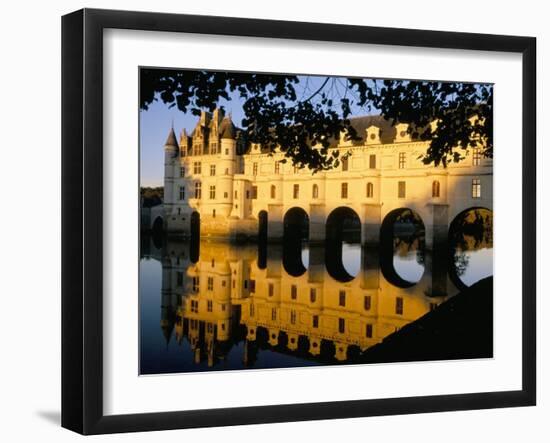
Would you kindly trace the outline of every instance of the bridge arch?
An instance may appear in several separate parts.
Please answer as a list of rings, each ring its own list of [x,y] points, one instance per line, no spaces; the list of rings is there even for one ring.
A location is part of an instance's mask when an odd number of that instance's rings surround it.
[[[404,207],[391,210],[383,219],[380,229],[380,267],[383,275],[386,280],[393,285],[402,288],[406,288],[414,286],[421,279],[424,272],[423,256],[425,245],[425,234],[426,230],[424,222],[420,215],[415,211],[409,208]],[[405,276],[400,273],[395,265],[395,253],[398,248],[404,253],[409,253],[412,251],[417,251],[416,261],[423,269],[416,268]]]
[[[306,271],[306,266],[303,259],[303,248],[309,239],[309,226],[310,222],[308,214],[303,208],[297,207],[291,207],[285,214],[283,220],[283,267],[288,274],[295,277],[303,275]]]
[[[493,234],[493,213],[490,208],[483,206],[474,206],[463,210],[454,217],[449,226],[448,239],[449,237],[449,278],[457,288],[463,289],[474,283],[479,279],[492,274],[492,260],[483,260],[483,262],[475,264],[470,263],[472,256],[471,254],[484,249],[492,250]],[[471,271],[476,271],[476,275],[468,275],[467,271],[470,267]],[[484,252],[491,254],[488,250]]]
[[[163,231],[163,227],[164,223],[163,219],[161,216],[157,216],[154,220],[151,226],[151,231],[152,229],[153,233],[160,233]]]
[[[347,282],[353,280],[358,273],[361,263],[361,220],[356,211],[349,207],[345,206],[341,206],[334,209],[327,217],[325,227],[325,261],[328,273],[336,280],[342,282]],[[344,243],[357,246],[357,257],[352,253],[345,258],[344,255]]]

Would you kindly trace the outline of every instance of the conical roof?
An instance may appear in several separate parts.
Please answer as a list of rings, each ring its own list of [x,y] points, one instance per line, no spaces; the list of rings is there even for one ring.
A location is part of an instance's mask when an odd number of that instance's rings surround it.
[[[224,117],[221,124],[220,131],[220,137],[223,139],[235,139],[236,131],[236,129],[233,123],[229,117]]]
[[[170,131],[167,139],[165,143],[165,146],[172,146],[177,148],[178,146],[177,139],[174,130],[173,126]]]

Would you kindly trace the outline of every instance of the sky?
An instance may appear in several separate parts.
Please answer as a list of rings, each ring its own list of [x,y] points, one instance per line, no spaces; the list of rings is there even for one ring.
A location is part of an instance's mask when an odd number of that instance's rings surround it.
[[[163,186],[164,162],[164,145],[173,123],[178,140],[180,133],[184,128],[190,133],[194,128],[198,120],[197,116],[179,111],[175,106],[171,108],[159,99],[151,104],[147,111],[140,110],[139,116],[140,120],[140,170],[141,186]],[[295,87],[298,98],[307,98],[320,87],[326,76],[321,77],[311,76],[299,76],[299,82]],[[237,126],[241,126],[241,121],[243,117],[242,106],[244,100],[232,93],[230,102],[222,98],[217,105],[224,106],[226,113],[231,113],[233,121]],[[326,86],[326,91],[330,93],[335,101],[345,94],[344,79],[333,77]],[[352,105],[352,116],[369,114],[368,110]],[[350,100],[355,101],[352,95]]]

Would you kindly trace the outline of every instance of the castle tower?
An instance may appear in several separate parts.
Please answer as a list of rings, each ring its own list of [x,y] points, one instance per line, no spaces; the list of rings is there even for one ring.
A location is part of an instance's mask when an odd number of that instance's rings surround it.
[[[220,154],[219,167],[220,175],[218,179],[219,195],[220,199],[219,208],[221,215],[228,217],[230,216],[233,204],[233,177],[237,169],[236,158],[237,154],[236,149],[236,129],[230,117],[224,117],[221,122],[219,131],[220,143]]]
[[[174,190],[176,174],[176,168],[178,165],[179,149],[178,144],[174,130],[172,126],[164,146],[165,155],[164,168],[164,204],[165,220],[168,220],[169,213],[171,214],[175,200],[175,194]]]

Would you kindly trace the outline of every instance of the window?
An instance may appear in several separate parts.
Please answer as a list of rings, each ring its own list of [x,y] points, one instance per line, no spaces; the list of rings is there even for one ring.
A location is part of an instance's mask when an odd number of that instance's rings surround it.
[[[201,162],[194,162],[193,165],[193,173],[196,174],[201,174]]]
[[[396,297],[395,309],[395,313],[398,315],[403,315],[403,298],[401,297]]]
[[[179,199],[181,200],[185,200],[185,186],[180,186],[179,189]]]
[[[339,306],[340,306],[344,307],[346,303],[346,295],[345,291],[340,291],[339,294]]]
[[[216,142],[212,142],[210,146],[210,153],[213,154],[217,154],[218,152],[218,144]]]
[[[311,303],[315,303],[316,299],[316,288],[310,288],[310,301]]]
[[[373,329],[372,324],[367,324],[366,327],[366,337],[368,338],[372,338],[373,333]]]
[[[209,198],[211,199],[215,199],[216,197],[216,187],[211,185],[209,188]]]
[[[268,286],[268,296],[271,297],[274,295],[274,285],[271,283],[269,283]]]
[[[250,280],[250,291],[251,293],[255,293],[255,280]]]
[[[293,187],[293,197],[294,199],[298,199],[299,197],[299,186],[298,184],[294,184]]]
[[[341,159],[342,165],[342,171],[348,171],[349,166],[348,159],[349,158],[345,157]]]
[[[399,169],[404,169],[405,167],[406,155],[404,152],[400,152],[399,155]]]
[[[299,168],[296,164],[295,166],[294,164],[293,169],[294,174],[300,173],[299,172]]]
[[[369,157],[369,168],[371,169],[375,169],[376,167],[376,156],[375,154],[371,154]]]
[[[224,198],[227,199],[228,197],[228,192],[224,192]]]
[[[210,165],[210,176],[215,176],[216,174],[216,165]]]
[[[405,198],[406,194],[406,182],[404,181],[399,181],[398,184],[398,198]]]
[[[238,195],[237,191],[234,191],[234,198],[236,199]]]
[[[364,299],[364,310],[370,310],[371,308],[371,296],[365,296]]]
[[[274,173],[276,174],[280,174],[280,162],[276,161],[274,165]]]
[[[312,198],[317,200],[319,192],[318,189],[318,185],[316,184],[314,184],[312,188]]]
[[[312,318],[312,327],[314,328],[318,328],[319,326],[319,316],[317,315],[313,315]]]
[[[212,291],[213,289],[214,282],[214,278],[212,277],[208,277],[207,282],[208,291]]]
[[[216,216],[216,209],[213,209],[212,212],[212,217],[215,218]]]
[[[277,313],[276,308],[272,308],[271,317],[272,321],[276,321],[277,317]]]
[[[348,198],[348,183],[341,183],[341,198]]]
[[[213,324],[211,323],[207,323],[207,333],[213,333]]]
[[[440,197],[440,182],[436,180],[437,181],[433,181],[432,186],[432,197],[436,197],[434,198]]]
[[[196,276],[192,278],[192,290],[193,292],[197,292],[199,291],[200,281],[199,277],[197,276]]]
[[[473,179],[472,182],[472,198],[481,198],[481,183],[480,179]]]
[[[374,190],[373,183],[369,182],[368,184],[367,182],[366,194],[367,198],[373,198]]]
[[[344,333],[345,331],[345,319],[341,318],[339,318],[338,323],[338,329],[339,333]]]
[[[297,298],[297,286],[295,285],[291,285],[291,298],[292,300],[296,300]]]
[[[183,284],[183,272],[179,271],[177,273],[177,286],[182,286]]]
[[[225,168],[225,175],[229,175],[229,168]]]
[[[275,185],[271,185],[270,191],[270,195],[271,199],[275,199],[276,197],[276,189]]]
[[[180,155],[181,157],[185,157],[186,155],[186,150],[185,148],[181,148],[180,151]]]
[[[198,300],[191,300],[191,312],[194,313],[198,313]]]
[[[290,317],[291,324],[295,324],[296,322],[296,312],[295,310],[291,310]]]
[[[472,164],[474,166],[479,166],[481,163],[481,152],[479,148],[475,148],[473,149]]]
[[[221,305],[221,310],[224,311],[226,310],[226,304],[221,304],[220,307]],[[224,281],[223,283],[225,283]]]
[[[229,150],[227,147],[225,150],[225,155],[229,155]]]
[[[208,312],[212,312],[213,310],[213,304],[212,300],[208,300],[207,303],[207,310]]]
[[[182,166],[180,168],[180,177],[185,177],[185,168],[186,167]]]
[[[257,186],[252,186],[252,199],[257,199],[258,191]]]
[[[249,307],[250,316],[253,317],[254,315],[254,304],[251,303]]]
[[[195,143],[193,146],[193,155],[201,155],[201,144],[199,143]]]
[[[258,164],[259,163],[255,162],[253,164],[253,175],[256,176],[258,172]]]
[[[200,200],[202,195],[201,182],[196,182],[195,185],[195,198]]]

